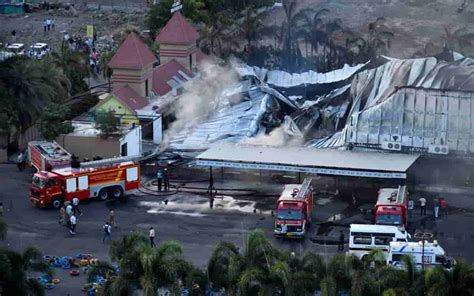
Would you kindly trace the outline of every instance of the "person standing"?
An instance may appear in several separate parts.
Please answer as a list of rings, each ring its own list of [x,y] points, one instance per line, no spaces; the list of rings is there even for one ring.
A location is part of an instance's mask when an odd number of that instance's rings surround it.
[[[75,216],[78,212],[79,213],[81,217],[82,216],[82,212],[79,208],[78,206],[79,202],[79,199],[76,197],[75,196],[72,200],[72,209],[74,213]]]
[[[55,20],[53,19],[51,19],[51,25],[53,32],[55,29]]]
[[[439,201],[440,207],[446,217],[448,216],[448,205],[445,199],[441,197],[440,196]]]
[[[47,20],[45,19],[43,23],[44,28],[44,32],[48,31],[47,30]]]
[[[116,227],[115,220],[115,213],[113,209],[111,209],[113,208],[109,209],[109,225],[112,226]]]
[[[345,239],[343,231],[341,229],[339,236],[338,247],[338,251],[344,251],[344,243]]]
[[[75,231],[77,222],[77,219],[75,215],[73,214],[70,218],[70,234],[75,235]]]
[[[154,237],[155,239],[155,231],[153,227],[150,227],[149,232],[149,234],[150,244],[153,249],[155,246]]]
[[[69,221],[69,219],[73,214],[73,208],[70,202],[68,200],[65,204],[66,208],[65,208],[68,219],[67,217],[67,221]]]
[[[427,202],[425,198],[423,197],[422,196],[419,200],[420,206],[420,214],[422,215],[426,215],[426,202]]]
[[[284,236],[286,236],[287,232],[288,232],[288,228],[286,223],[284,221],[281,227],[281,234]]]
[[[166,192],[169,191],[169,187],[170,183],[169,182],[168,169],[166,168],[165,167],[163,177],[164,185],[164,189]]]
[[[158,169],[157,174],[158,190],[160,192],[161,192],[163,179],[164,174],[162,170],[160,169]]]
[[[111,224],[110,226],[109,222],[105,222],[105,224],[103,226],[104,233],[102,241],[102,243],[105,243],[105,239],[109,239],[107,240],[111,241]]]
[[[26,168],[26,163],[28,156],[27,150],[25,148],[25,151],[23,153],[21,162],[22,170],[25,170]]]
[[[434,217],[436,220],[439,216],[439,211],[440,207],[439,200],[435,198],[433,201],[434,205]]]
[[[63,207],[62,205],[59,211],[60,213],[60,218],[58,223],[60,224],[65,223],[67,224],[67,220],[68,222],[69,217],[66,212],[66,208],[63,204]]]
[[[18,169],[21,173],[22,170],[22,167],[23,153],[21,152],[19,152],[17,158],[17,165]]]
[[[47,31],[50,31],[51,27],[51,19],[48,18],[46,21],[47,27]]]

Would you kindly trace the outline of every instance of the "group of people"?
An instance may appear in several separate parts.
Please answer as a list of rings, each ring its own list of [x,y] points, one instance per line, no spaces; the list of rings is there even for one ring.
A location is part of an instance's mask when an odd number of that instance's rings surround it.
[[[47,18],[49,19],[45,19],[43,23],[44,31],[45,32],[52,30],[54,31],[55,29],[55,20],[53,19]]]
[[[433,212],[435,219],[439,218],[440,214],[440,209],[444,214],[446,217],[448,214],[448,205],[446,200],[442,197],[438,197],[433,200]],[[419,199],[420,207],[420,213],[422,216],[426,216],[426,210],[427,202],[426,198],[422,197]]]
[[[170,185],[168,173],[168,169],[166,167],[164,170],[160,169],[157,172],[158,191],[160,192],[162,191],[162,187],[164,187],[164,191],[169,191],[170,187]]]
[[[75,196],[70,203],[70,201],[66,201],[62,207],[60,208],[60,212],[61,218],[60,216],[59,224],[63,224],[64,223],[67,227],[68,228],[71,235],[75,235],[76,226],[78,221],[77,215],[78,217],[78,215],[82,216],[82,212],[79,208],[79,199]]]

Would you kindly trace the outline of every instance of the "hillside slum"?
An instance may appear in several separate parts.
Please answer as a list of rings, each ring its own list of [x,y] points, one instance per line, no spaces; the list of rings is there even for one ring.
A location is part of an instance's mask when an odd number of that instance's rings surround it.
[[[397,59],[381,57],[366,64],[345,67],[328,73],[309,72],[294,74],[233,63],[232,68],[239,79],[210,100],[211,111],[198,122],[170,136],[169,147],[173,149],[204,149],[221,141],[279,146],[295,145],[319,148],[360,149],[378,149],[402,151],[425,151],[442,154],[454,153],[469,154],[474,153],[474,60],[455,53],[445,54],[441,57],[409,59]]]

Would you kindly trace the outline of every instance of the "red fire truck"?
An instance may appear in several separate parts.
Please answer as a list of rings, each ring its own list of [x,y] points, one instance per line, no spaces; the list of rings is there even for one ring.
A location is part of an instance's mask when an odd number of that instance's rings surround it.
[[[375,224],[384,225],[393,225],[397,226],[406,227],[408,222],[408,202],[409,198],[406,186],[400,186],[397,188],[383,188],[379,190],[378,194],[378,198],[377,202],[375,206]]]
[[[302,184],[289,184],[285,186],[283,191],[277,202],[277,215],[275,225],[274,234],[279,237],[285,237],[304,238],[306,232],[310,227],[312,215],[313,193],[311,185],[312,178],[306,178]]]
[[[37,141],[33,141],[28,143],[28,154],[31,166],[32,166],[38,171],[46,171],[52,169],[52,168],[69,167],[71,163],[71,155],[63,148],[55,142]]]
[[[125,192],[131,190],[139,188],[140,184],[140,168],[139,164],[133,161],[137,157],[122,157],[106,159],[83,163],[78,168],[71,166],[71,155],[55,142],[31,142],[29,145],[29,153],[32,167],[33,166],[39,171],[33,175],[31,188],[29,194],[31,202],[37,206],[44,207],[51,205],[56,208],[60,207],[64,201],[68,201],[76,197],[81,200],[97,197],[102,200],[108,199],[110,197],[121,198]]]

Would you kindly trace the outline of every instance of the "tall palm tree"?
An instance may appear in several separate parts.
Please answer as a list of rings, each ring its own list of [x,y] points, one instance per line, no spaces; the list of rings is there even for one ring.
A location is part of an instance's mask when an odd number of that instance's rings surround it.
[[[458,29],[453,29],[445,25],[444,27],[444,34],[443,38],[445,45],[448,49],[455,50],[462,52],[464,52],[467,50],[472,50],[474,43],[474,33],[469,32],[466,27],[456,28]]]
[[[120,269],[120,273],[109,280],[107,285],[104,286],[101,292],[102,295],[130,295],[132,286],[139,286],[143,291],[143,295],[148,296],[156,295],[158,288],[161,287],[172,288],[180,290],[183,284],[198,281],[201,274],[189,263],[183,259],[182,249],[179,243],[172,241],[168,241],[161,244],[156,248],[151,248],[147,237],[140,233],[133,233],[113,242],[110,249],[112,259],[118,262]]]
[[[391,40],[394,36],[393,32],[384,29],[384,23],[385,19],[381,17],[375,20],[375,21],[368,24],[368,34],[365,36],[352,36],[346,39],[346,47],[351,51],[352,57],[353,62],[358,63],[366,62],[371,59],[372,59],[381,54],[385,54],[386,50],[390,48]]]
[[[297,14],[297,7],[298,5],[296,0],[286,0],[282,2],[285,14],[285,18],[283,23],[280,29],[281,33],[279,34],[281,38],[280,42],[282,43],[282,66],[290,71],[294,71],[298,70],[301,65],[301,53],[297,39],[298,35],[297,33],[297,29],[300,25],[301,19]]]
[[[45,295],[43,286],[35,279],[28,278],[29,272],[33,271],[46,273],[51,275],[52,271],[49,264],[43,261],[41,252],[37,248],[29,247],[22,253],[20,253],[6,249],[0,249],[0,280],[2,283],[2,292],[6,295],[34,295],[39,296]]]
[[[474,294],[474,268],[462,262],[455,265],[452,269],[447,269],[441,266],[433,268],[427,271],[425,275],[425,280],[427,295],[432,296],[446,296],[450,295],[465,296],[469,296]]]
[[[12,58],[0,64],[0,82],[5,88],[9,96],[16,98],[16,102],[20,131],[24,131],[28,127],[37,119],[39,114],[45,105],[52,101],[59,102],[67,95],[63,84],[67,79],[61,71],[47,59],[39,61],[22,58]]]
[[[321,9],[316,11],[313,9],[305,9],[297,13],[296,17],[301,19],[302,21],[298,28],[297,35],[305,40],[305,46],[310,45],[310,50],[306,52],[306,57],[310,56],[313,57],[314,53],[318,51],[321,46],[326,43],[327,39],[327,35],[324,28],[324,17],[329,13],[329,9]]]
[[[231,290],[236,281],[231,271],[231,266],[235,259],[235,257],[239,255],[238,247],[232,243],[224,241],[220,241],[217,245],[212,254],[208,262],[207,272],[210,280],[216,287],[223,287],[227,290]]]

